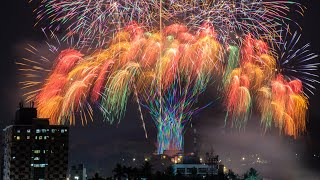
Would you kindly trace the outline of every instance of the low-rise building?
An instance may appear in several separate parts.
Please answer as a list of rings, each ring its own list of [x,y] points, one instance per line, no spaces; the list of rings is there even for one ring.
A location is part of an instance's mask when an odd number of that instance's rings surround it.
[[[175,175],[180,174],[184,176],[197,175],[204,176],[208,175],[213,176],[221,174],[225,173],[224,172],[224,165],[221,164],[219,160],[218,155],[214,155],[213,152],[212,153],[208,153],[206,154],[206,158],[203,163],[202,157],[201,158],[196,155],[192,154],[184,156],[180,156],[179,159],[181,161],[175,161],[175,163],[171,166],[173,167],[173,171]]]

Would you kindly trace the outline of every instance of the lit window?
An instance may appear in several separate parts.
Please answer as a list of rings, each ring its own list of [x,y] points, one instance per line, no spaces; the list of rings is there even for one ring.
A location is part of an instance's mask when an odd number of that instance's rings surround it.
[[[15,139],[20,140],[20,136],[16,136],[18,137]]]
[[[67,132],[67,129],[65,129],[65,132]]]
[[[46,129],[42,129],[42,132],[45,133],[46,133]]]
[[[35,155],[36,154],[39,154],[40,152],[40,150],[34,150]]]
[[[30,136],[27,136],[27,139],[30,139]]]
[[[52,129],[51,132],[54,133],[55,133],[56,129]]]
[[[20,133],[21,131],[19,129],[15,132]]]
[[[34,160],[39,160],[39,157],[35,157]]]
[[[42,136],[39,136],[39,140],[42,140]]]
[[[40,133],[41,132],[40,129],[36,129],[36,133]]]
[[[29,129],[28,128],[27,133],[30,133],[32,131]]]
[[[63,130],[62,128],[61,133],[64,133],[64,129]]]
[[[38,136],[35,136],[36,141],[38,138]]]

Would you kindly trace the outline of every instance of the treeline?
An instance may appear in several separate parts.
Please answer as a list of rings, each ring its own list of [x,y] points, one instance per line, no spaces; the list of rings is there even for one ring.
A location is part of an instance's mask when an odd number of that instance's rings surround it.
[[[255,169],[251,168],[244,174],[241,176],[235,173],[231,170],[225,174],[221,174],[212,176],[208,175],[203,176],[197,175],[196,171],[191,172],[191,174],[187,177],[180,174],[179,173],[175,175],[171,166],[164,171],[163,172],[157,171],[153,173],[153,169],[151,164],[147,160],[142,166],[138,167],[129,167],[119,164],[112,170],[113,175],[112,177],[104,178],[97,173],[93,177],[87,180],[127,180],[125,179],[132,180],[163,180],[161,179],[168,180],[201,180],[257,180],[262,180],[258,173]]]

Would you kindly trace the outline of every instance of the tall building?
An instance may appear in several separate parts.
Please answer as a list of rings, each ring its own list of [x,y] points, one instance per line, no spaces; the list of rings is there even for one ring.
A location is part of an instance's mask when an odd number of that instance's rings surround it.
[[[71,166],[70,175],[70,180],[87,180],[87,176],[86,169],[83,164],[80,164],[76,166]]]
[[[67,126],[53,125],[49,125],[49,120],[37,118],[37,110],[31,104],[31,107],[23,107],[23,104],[20,104],[20,108],[17,110],[14,125],[7,126],[3,131],[4,141],[3,173],[3,179],[8,180],[65,180],[67,176],[68,164],[68,144],[69,130]]]

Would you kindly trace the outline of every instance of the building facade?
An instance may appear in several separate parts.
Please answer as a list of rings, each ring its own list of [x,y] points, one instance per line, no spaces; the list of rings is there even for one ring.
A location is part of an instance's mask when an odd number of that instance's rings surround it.
[[[71,166],[70,174],[70,178],[68,179],[73,180],[87,180],[87,176],[86,169],[83,164],[80,164],[76,166]]]
[[[3,173],[3,179],[8,180],[65,180],[67,176],[68,164],[68,144],[69,130],[67,126],[49,125],[49,120],[36,118],[37,113],[35,108],[24,108],[21,105],[16,114],[16,120],[14,124],[7,127],[3,130],[4,142]]]
[[[224,174],[224,165],[220,163],[218,155],[213,154],[213,152],[209,153],[206,153],[206,158],[203,162],[202,158],[201,158],[194,154],[187,155],[180,157],[179,158],[177,162],[176,160],[172,166],[173,170],[173,171],[175,175],[180,174],[184,176],[198,175],[203,177],[208,175],[211,176],[218,176]]]

